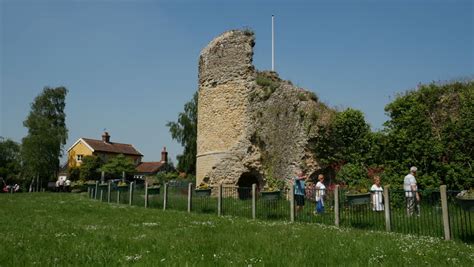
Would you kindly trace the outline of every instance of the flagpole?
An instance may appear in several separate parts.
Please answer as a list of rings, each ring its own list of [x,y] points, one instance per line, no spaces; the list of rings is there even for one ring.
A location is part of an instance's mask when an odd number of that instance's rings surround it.
[[[272,68],[271,68],[273,72],[274,70],[274,15],[272,15]]]

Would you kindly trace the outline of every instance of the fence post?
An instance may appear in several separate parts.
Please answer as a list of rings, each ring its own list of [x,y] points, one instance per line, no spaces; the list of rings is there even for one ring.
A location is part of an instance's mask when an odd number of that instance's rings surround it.
[[[256,184],[252,184],[252,219],[256,219]]]
[[[91,195],[91,189],[88,185],[87,190],[88,196],[90,199]]]
[[[444,236],[445,240],[451,240],[450,232],[449,217],[447,199],[447,192],[446,185],[441,185],[440,188],[441,201],[442,211],[443,222],[444,232]]]
[[[99,181],[96,181],[95,191],[94,195],[94,199],[97,199],[98,197],[98,189]]]
[[[121,194],[119,188],[117,188],[117,204],[120,204],[120,196]]]
[[[111,183],[109,180],[108,185],[108,196],[107,194],[108,203],[110,203],[111,199]]]
[[[339,205],[339,185],[337,185],[335,186],[334,197],[334,206],[335,222],[335,226],[338,227],[339,227],[340,222]]]
[[[192,208],[192,183],[189,183],[188,186],[188,202],[187,209],[188,213],[190,213]]]
[[[129,185],[129,204],[131,207],[133,200],[134,182],[131,182]]]
[[[145,182],[145,194],[144,207],[147,208],[148,206],[148,182]]]
[[[290,222],[294,222],[295,220],[295,214],[294,197],[294,187],[292,184],[290,187],[290,194],[289,198],[290,206]]]
[[[385,221],[386,231],[389,232],[391,231],[391,218],[390,205],[389,190],[389,186],[385,186],[384,188],[383,195],[384,203]]]
[[[103,202],[103,191],[104,191],[101,187],[100,192],[100,201]]]
[[[218,186],[218,206],[217,208],[218,212],[218,216],[221,216],[222,214],[222,203],[223,187],[221,182]]]
[[[163,210],[166,210],[167,206],[168,196],[167,197],[168,193],[168,183],[165,183],[164,186],[164,194],[163,198],[164,196],[163,203]]]

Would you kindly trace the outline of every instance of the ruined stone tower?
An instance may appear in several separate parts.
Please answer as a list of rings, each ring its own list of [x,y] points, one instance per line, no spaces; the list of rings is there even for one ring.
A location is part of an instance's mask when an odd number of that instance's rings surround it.
[[[213,40],[201,53],[199,63],[199,87],[197,143],[197,184],[203,181],[213,184],[222,183],[249,187],[253,182],[264,186],[266,177],[272,176],[278,179],[290,178],[298,167],[311,172],[319,170],[320,166],[308,147],[308,140],[315,136],[318,125],[325,124],[332,111],[318,101],[314,94],[293,86],[290,82],[281,80],[275,72],[259,72],[254,69],[252,60],[255,41],[253,32],[247,31],[233,30],[224,33]]]

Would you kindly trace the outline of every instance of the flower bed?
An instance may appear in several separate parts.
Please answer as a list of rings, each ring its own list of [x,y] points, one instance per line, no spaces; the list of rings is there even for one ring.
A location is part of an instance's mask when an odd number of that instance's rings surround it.
[[[207,189],[195,189],[195,191],[194,191],[196,196],[199,197],[206,197],[211,195],[211,189],[209,188]]]
[[[106,183],[102,183],[104,184],[99,184],[99,190],[108,190],[108,184]]]
[[[125,183],[119,183],[117,187],[117,190],[121,192],[125,192],[129,190],[129,186]]]
[[[160,186],[151,186],[146,190],[148,190],[148,194],[151,195],[156,195],[160,194]]]
[[[456,196],[456,199],[461,208],[467,211],[469,211],[473,212],[474,210],[474,190],[472,189],[470,190],[465,190],[460,193]]]
[[[346,195],[345,195],[349,205],[359,205],[366,204],[370,203],[370,193],[346,193]]]
[[[261,194],[262,199],[267,200],[279,200],[281,196],[281,191],[277,190],[279,191],[262,191]]]

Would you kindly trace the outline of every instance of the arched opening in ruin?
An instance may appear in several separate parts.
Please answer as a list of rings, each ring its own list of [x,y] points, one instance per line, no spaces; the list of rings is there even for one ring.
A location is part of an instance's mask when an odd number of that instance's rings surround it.
[[[246,173],[242,173],[239,179],[237,184],[238,188],[237,190],[239,199],[250,199],[252,196],[252,184],[257,184],[257,188],[259,188],[260,180],[260,175],[256,172],[244,172]]]

